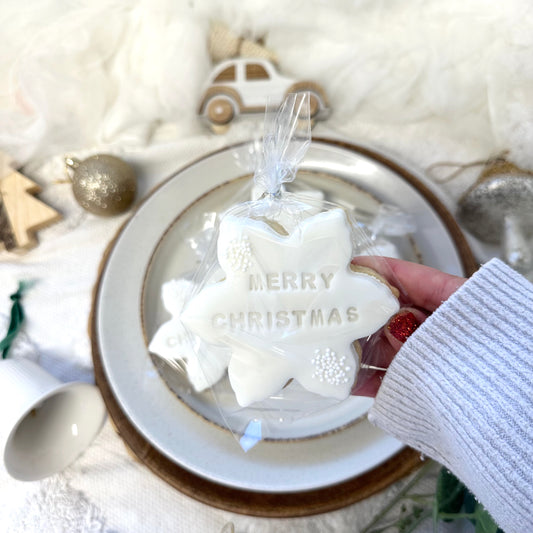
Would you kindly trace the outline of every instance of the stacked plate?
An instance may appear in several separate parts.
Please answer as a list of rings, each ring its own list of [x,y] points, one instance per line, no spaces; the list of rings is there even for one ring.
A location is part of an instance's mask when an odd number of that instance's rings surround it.
[[[327,511],[352,503],[383,488],[417,466],[419,459],[416,453],[369,424],[365,417],[372,400],[354,397],[290,424],[273,425],[265,440],[245,454],[225,425],[211,393],[195,394],[174,369],[150,356],[147,346],[158,327],[169,318],[159,299],[162,283],[191,271],[200,259],[193,243],[211,214],[220,212],[233,203],[251,198],[251,177],[241,163],[246,157],[248,146],[240,144],[209,155],[178,171],[147,197],[116,237],[104,259],[94,299],[92,318],[93,356],[97,381],[119,434],[141,461],[178,489],[199,500],[232,511],[267,516],[295,516]],[[313,140],[294,184],[300,188],[321,191],[326,199],[343,204],[365,222],[372,219],[381,204],[393,204],[413,217],[417,230],[397,238],[394,244],[402,256],[459,275],[469,274],[477,267],[468,245],[440,195],[426,179],[380,153],[359,146],[328,140]]]

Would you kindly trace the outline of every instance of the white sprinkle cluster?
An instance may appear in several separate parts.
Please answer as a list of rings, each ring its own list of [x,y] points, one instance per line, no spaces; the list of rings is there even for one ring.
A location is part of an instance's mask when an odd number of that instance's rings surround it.
[[[231,240],[226,251],[226,258],[228,259],[230,267],[233,271],[239,271],[246,272],[249,267],[251,266],[252,250],[248,237],[244,236],[243,238]]]
[[[312,378],[317,379],[321,382],[325,382],[331,385],[341,385],[349,382],[348,373],[351,369],[351,367],[346,365],[346,357],[342,356],[338,359],[336,352],[327,347],[323,352],[319,349],[315,350],[314,356],[311,362],[315,368]]]

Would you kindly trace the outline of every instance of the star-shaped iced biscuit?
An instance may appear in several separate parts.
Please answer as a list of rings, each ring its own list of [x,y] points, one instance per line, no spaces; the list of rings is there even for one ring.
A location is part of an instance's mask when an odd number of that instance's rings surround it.
[[[179,318],[187,296],[192,291],[192,282],[185,279],[176,279],[163,283],[161,295],[164,307],[172,315],[171,319],[161,325],[150,342],[149,351],[168,361],[171,365],[183,370],[195,391],[200,392],[212,386],[221,379],[227,368],[229,360],[227,348],[213,347],[208,351],[197,352],[192,344],[188,334]]]
[[[289,235],[280,234],[264,221],[227,215],[221,221],[217,247],[218,260],[227,277],[223,280],[204,287],[185,306],[180,318],[189,330],[211,345],[227,345],[232,351],[228,372],[231,385],[241,406],[246,406],[278,393],[290,379],[295,379],[310,392],[343,400],[348,396],[359,368],[359,358],[353,346],[355,340],[367,337],[378,330],[400,307],[389,286],[371,274],[351,271],[350,264],[352,249],[350,230],[344,210],[334,209],[307,218]]]

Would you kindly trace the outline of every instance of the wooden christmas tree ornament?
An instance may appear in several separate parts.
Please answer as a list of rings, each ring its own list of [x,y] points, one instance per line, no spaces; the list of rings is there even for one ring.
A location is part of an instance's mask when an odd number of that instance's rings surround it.
[[[0,154],[3,164],[0,164],[0,247],[9,251],[22,251],[34,247],[37,243],[35,232],[61,219],[61,215],[56,211],[33,196],[41,191],[40,187],[34,182],[12,168],[9,159],[4,154]]]

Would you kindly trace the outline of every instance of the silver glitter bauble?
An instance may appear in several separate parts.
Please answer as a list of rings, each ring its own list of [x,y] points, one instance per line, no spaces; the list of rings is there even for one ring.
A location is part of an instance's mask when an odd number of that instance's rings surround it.
[[[506,161],[499,161],[485,168],[477,181],[458,201],[457,217],[461,224],[471,233],[484,242],[495,244],[502,243],[506,230],[505,221],[507,217],[512,216],[514,220],[518,221],[526,234],[533,226],[533,174],[522,169]]]
[[[517,271],[527,275],[533,270],[533,249],[526,236],[520,220],[512,215],[508,215],[504,221],[504,235],[502,243],[503,252],[503,256],[506,262]]]
[[[104,154],[98,154],[81,161],[71,158],[65,160],[66,164],[72,171],[72,187],[75,198],[82,207],[93,214],[105,216],[113,216],[124,212],[131,206],[135,198],[136,190],[136,177],[133,168],[127,163],[115,156]]]

